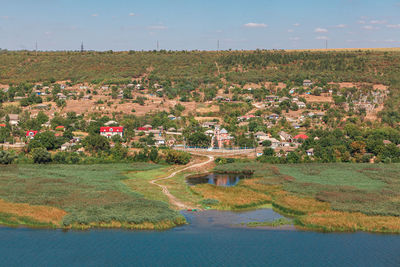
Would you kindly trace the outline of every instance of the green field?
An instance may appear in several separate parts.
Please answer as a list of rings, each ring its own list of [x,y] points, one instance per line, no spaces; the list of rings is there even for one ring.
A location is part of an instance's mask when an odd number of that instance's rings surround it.
[[[129,224],[140,224],[149,223],[154,224],[167,221],[173,223],[183,222],[179,213],[169,208],[167,203],[158,198],[154,199],[131,190],[124,182],[131,172],[144,171],[154,172],[162,167],[160,165],[141,163],[139,164],[109,164],[87,165],[24,165],[4,166],[0,167],[0,198],[8,202],[17,203],[27,203],[33,205],[42,205],[60,208],[68,213],[63,219],[62,223],[63,227],[74,225],[88,225],[92,223],[108,223],[117,222]]]
[[[309,183],[316,183],[326,185],[351,186],[363,190],[375,190],[382,189],[386,184],[384,180],[385,173],[389,172],[389,168],[386,164],[378,167],[369,165],[359,164],[300,164],[298,165],[283,165],[279,166],[279,170],[283,173],[294,177],[298,182]],[[391,170],[400,173],[399,165],[394,165],[398,167],[390,167]]]

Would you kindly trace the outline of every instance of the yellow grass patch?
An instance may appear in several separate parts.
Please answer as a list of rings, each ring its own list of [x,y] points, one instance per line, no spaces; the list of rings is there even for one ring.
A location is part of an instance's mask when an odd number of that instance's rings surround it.
[[[208,107],[200,107],[196,108],[196,112],[201,113],[215,112],[219,112],[220,111],[220,107],[217,105],[212,105]]]
[[[242,179],[244,180],[240,181],[240,185],[242,185],[252,189],[256,191],[260,191],[265,192],[272,194],[273,193],[281,190],[282,186],[280,185],[274,185],[264,184],[260,181],[264,180],[261,178],[254,178],[250,179]]]
[[[327,231],[359,231],[382,232],[400,232],[400,218],[392,216],[368,216],[364,214],[356,212],[355,213],[334,211],[321,211],[309,215],[300,217],[299,220],[301,223],[307,227],[316,228]]]
[[[328,210],[330,208],[330,204],[316,200],[312,198],[303,198],[291,195],[285,195],[281,193],[278,197],[277,195],[274,201],[274,204],[281,208],[286,209],[287,209],[288,212],[292,211],[301,213],[305,214]]]
[[[13,203],[7,202],[1,199],[0,200],[0,213],[7,213],[12,214],[23,217],[29,217],[37,221],[42,222],[57,224],[58,225],[62,219],[67,213],[66,211],[53,207],[45,206],[41,206],[31,205],[24,203]]]
[[[234,187],[220,187],[208,184],[203,184],[201,185],[193,186],[192,190],[201,195],[206,199],[215,199],[219,201],[222,208],[227,208],[250,207],[269,202],[271,201],[271,196],[262,193],[256,192],[250,189],[243,187],[238,186]]]

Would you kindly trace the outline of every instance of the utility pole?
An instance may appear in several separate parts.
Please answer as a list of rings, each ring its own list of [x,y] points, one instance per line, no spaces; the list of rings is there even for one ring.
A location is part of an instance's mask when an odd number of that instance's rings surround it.
[[[328,49],[328,40],[326,40],[326,49]]]
[[[38,45],[36,40],[35,45],[35,55],[37,56],[38,49]]]
[[[81,43],[81,53],[85,52],[84,51],[84,48],[83,41]]]
[[[219,51],[220,45],[220,41],[218,39],[217,41],[217,51]]]
[[[159,49],[159,41],[157,39],[157,52]]]

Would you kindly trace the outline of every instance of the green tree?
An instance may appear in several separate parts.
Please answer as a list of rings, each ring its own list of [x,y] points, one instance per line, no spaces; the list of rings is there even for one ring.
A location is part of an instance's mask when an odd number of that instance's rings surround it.
[[[108,152],[110,148],[109,140],[105,137],[98,134],[88,135],[83,141],[83,144],[86,149],[91,152],[100,152],[98,151]]]
[[[0,151],[0,164],[11,164],[16,157],[11,153],[7,151]]]
[[[192,134],[187,138],[187,140],[189,145],[191,146],[208,147],[210,144],[210,137],[201,132],[196,132]]]
[[[189,163],[191,157],[190,154],[185,152],[173,150],[168,150],[166,153],[165,159],[167,163],[172,164],[184,165],[188,163]]]
[[[42,148],[36,148],[32,150],[32,156],[34,163],[43,164],[48,163],[52,161],[51,155],[45,148],[41,147]]]

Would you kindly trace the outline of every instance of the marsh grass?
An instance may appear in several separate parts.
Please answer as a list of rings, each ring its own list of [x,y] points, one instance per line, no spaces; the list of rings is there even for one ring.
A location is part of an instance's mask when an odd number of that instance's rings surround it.
[[[13,227],[24,226],[36,228],[55,228],[59,226],[51,223],[41,222],[34,219],[30,217],[24,216],[19,216],[14,214],[8,213],[0,213],[0,225],[10,226]]]
[[[244,169],[250,169],[254,172],[253,179],[245,179],[239,183],[243,193],[248,193],[247,197],[251,197],[250,191],[242,190],[247,189],[270,196],[273,208],[280,213],[294,218],[294,224],[307,229],[313,229],[323,231],[360,231],[400,233],[400,164],[304,164],[275,166],[261,163],[235,163],[216,166],[220,172],[228,172],[235,168],[237,173]],[[235,205],[235,194],[225,196],[232,198],[225,201],[231,206]],[[211,193],[207,197],[217,199]],[[240,198],[246,198],[245,194]]]
[[[400,218],[392,216],[368,216],[362,213],[356,212],[321,211],[306,216],[302,216],[296,219],[298,225],[305,227],[309,229],[314,229],[327,232],[338,231],[361,231],[389,233],[400,233]]]
[[[8,166],[0,168],[0,198],[13,203],[26,203],[30,205],[38,205],[56,207],[67,212],[61,223],[64,228],[73,225],[89,225],[93,223],[109,224],[115,221],[132,225],[155,224],[164,221],[168,221],[172,224],[181,221],[183,217],[177,212],[169,208],[168,204],[158,200],[148,199],[142,194],[133,191],[123,183],[128,177],[123,175],[133,171],[151,171],[161,167],[154,164],[142,163],[138,164],[108,164],[86,165],[28,165]]]
[[[192,190],[201,195],[203,198],[217,200],[219,204],[213,207],[221,209],[238,209],[245,208],[254,207],[271,202],[271,196],[267,195],[263,193],[257,192],[248,188],[240,186],[228,187],[221,187],[209,184],[201,184],[192,187]]]
[[[293,221],[285,218],[280,218],[278,219],[273,221],[259,222],[250,222],[246,224],[246,226],[251,227],[260,227],[264,226],[271,227],[276,227],[288,225],[292,225],[293,223]]]

